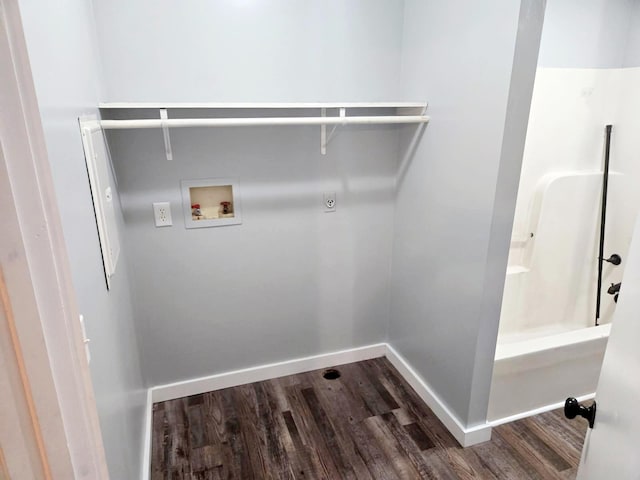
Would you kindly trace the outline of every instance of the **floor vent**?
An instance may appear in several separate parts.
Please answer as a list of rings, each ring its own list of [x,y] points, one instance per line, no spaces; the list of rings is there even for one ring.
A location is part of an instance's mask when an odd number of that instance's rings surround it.
[[[341,375],[339,371],[335,369],[328,369],[324,371],[323,376],[326,379],[330,380],[334,380],[340,377]]]

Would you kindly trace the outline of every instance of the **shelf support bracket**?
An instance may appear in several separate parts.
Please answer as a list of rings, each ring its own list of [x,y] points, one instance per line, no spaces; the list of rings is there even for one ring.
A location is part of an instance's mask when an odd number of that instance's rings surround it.
[[[160,116],[162,123],[162,128],[164,140],[165,149],[167,160],[173,160],[172,150],[171,145],[168,125],[166,124],[166,120],[168,120],[168,114],[167,109],[160,109]]]
[[[335,124],[329,134],[327,135],[326,129],[326,125],[324,123],[321,127],[321,154],[326,156],[326,148],[328,144],[331,140],[339,124]],[[346,108],[342,106],[339,110],[340,118],[344,120],[346,116]],[[321,107],[321,116],[326,118],[326,109]],[[342,124],[344,125],[344,121]]]
[[[326,144],[329,144],[338,126],[338,124],[334,125],[326,140]],[[340,109],[340,118],[344,120],[346,116],[346,108],[342,107]],[[344,122],[341,124],[344,125]]]
[[[327,136],[326,131],[326,124],[322,124],[320,127],[321,144],[320,147],[321,155],[326,155]],[[326,117],[326,108],[321,108],[321,117]]]

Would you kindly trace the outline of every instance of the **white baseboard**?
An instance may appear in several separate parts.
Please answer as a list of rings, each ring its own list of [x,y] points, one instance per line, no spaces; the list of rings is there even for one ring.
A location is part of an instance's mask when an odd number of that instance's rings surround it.
[[[265,365],[204,377],[154,387],[150,389],[153,403],[159,402],[207,392],[285,376],[333,366],[365,360],[384,356],[387,350],[387,344],[381,343],[372,345],[296,359]]]
[[[557,403],[551,404],[538,408],[530,410],[524,412],[494,420],[488,421],[488,424],[493,427],[525,418],[533,416],[564,407],[564,402],[559,402]],[[581,402],[595,398],[595,393],[596,392],[577,397],[577,401]]]
[[[490,440],[492,427],[563,407],[563,401],[510,416],[490,421],[484,424],[472,427],[464,427],[458,418],[440,399],[408,362],[391,346],[385,343],[371,345],[249,368],[155,387],[148,389],[145,422],[142,479],[148,480],[150,473],[151,438],[152,422],[152,407],[154,403],[216,390],[308,371],[385,356],[464,448],[479,443]],[[593,393],[577,397],[582,402],[596,397]]]
[[[498,425],[498,421],[467,428],[463,426],[455,414],[448,408],[402,356],[392,347],[385,343],[371,345],[265,365],[179,382],[154,387],[148,390],[145,426],[144,454],[141,479],[149,480],[152,419],[152,407],[154,403],[241,385],[343,364],[385,356],[464,448],[490,439],[492,426]],[[501,423],[516,420],[503,418]],[[558,407],[549,405],[549,410]]]
[[[465,428],[453,412],[448,408],[402,356],[392,347],[385,343],[371,345],[265,365],[169,384],[157,386],[150,389],[152,403],[164,401],[250,383],[256,382],[333,366],[386,356],[407,382],[415,389],[418,394],[462,446],[470,446],[490,439],[492,425],[486,424]]]
[[[148,389],[146,397],[145,416],[143,446],[143,453],[141,473],[141,479],[145,480],[149,480],[150,478],[151,457],[152,425],[153,405],[151,389]]]
[[[464,427],[455,414],[442,402],[425,381],[421,378],[404,358],[391,346],[387,344],[387,352],[386,357],[445,426],[462,446],[466,447],[490,440],[491,434],[491,425],[487,424],[471,427]]]

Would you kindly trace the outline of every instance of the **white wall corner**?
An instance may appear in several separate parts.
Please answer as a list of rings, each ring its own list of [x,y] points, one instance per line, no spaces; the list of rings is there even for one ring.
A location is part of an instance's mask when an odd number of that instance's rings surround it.
[[[401,355],[390,345],[386,344],[387,349],[386,356],[391,363],[450,432],[463,447],[467,447],[490,440],[492,427],[487,423],[471,427],[465,427],[457,417],[441,400],[433,391],[430,387]]]

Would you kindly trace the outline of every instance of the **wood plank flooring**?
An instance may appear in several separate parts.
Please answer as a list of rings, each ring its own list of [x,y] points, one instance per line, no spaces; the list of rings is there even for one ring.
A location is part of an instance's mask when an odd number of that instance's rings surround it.
[[[491,441],[465,449],[461,448],[436,417],[386,359],[380,358],[337,367],[342,376],[335,380],[324,379],[321,370],[245,385],[155,404],[153,413],[152,480],[277,479],[575,479],[587,422],[567,421],[558,410],[494,428]]]

